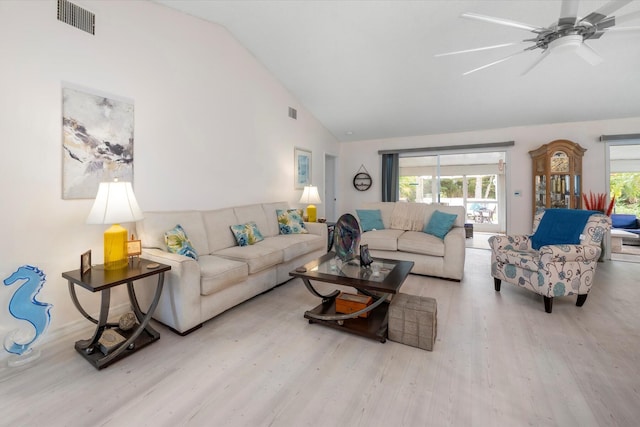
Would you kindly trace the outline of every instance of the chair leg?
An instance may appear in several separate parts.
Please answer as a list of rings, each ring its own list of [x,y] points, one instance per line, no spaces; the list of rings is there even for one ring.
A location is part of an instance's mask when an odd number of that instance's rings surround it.
[[[550,297],[543,296],[544,300],[545,312],[550,313],[552,312],[552,305],[553,299],[554,298]]]
[[[494,279],[494,285],[495,291],[499,292],[501,288],[501,279],[495,278]]]
[[[577,298],[576,306],[581,307],[585,302],[587,298],[588,294],[579,294]]]

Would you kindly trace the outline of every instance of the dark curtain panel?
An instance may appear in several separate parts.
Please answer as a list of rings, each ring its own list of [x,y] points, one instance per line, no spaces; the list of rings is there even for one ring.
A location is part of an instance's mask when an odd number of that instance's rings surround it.
[[[398,201],[399,197],[399,157],[398,153],[393,153],[389,154],[382,154],[382,202],[393,202]]]

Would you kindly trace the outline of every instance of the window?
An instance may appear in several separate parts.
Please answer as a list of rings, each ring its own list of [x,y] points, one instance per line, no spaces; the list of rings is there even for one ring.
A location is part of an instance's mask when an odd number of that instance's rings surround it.
[[[466,207],[466,222],[477,224],[476,228],[480,231],[491,231],[496,232],[505,230],[504,218],[505,214],[505,188],[504,171],[506,152],[482,152],[426,155],[402,154],[399,159],[399,186],[400,200],[421,203],[439,203],[451,205],[461,205]]]

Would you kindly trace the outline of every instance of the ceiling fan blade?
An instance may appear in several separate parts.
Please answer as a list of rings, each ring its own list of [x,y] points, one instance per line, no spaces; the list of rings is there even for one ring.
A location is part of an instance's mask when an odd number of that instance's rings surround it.
[[[621,8],[633,0],[614,0],[607,3],[600,8],[586,16],[580,21],[585,21],[592,24],[596,24],[605,18],[609,15]]]
[[[496,45],[482,47],[450,52],[433,55],[436,57],[440,57],[453,55],[481,51],[499,48],[511,46],[520,44],[522,43],[512,42],[513,43],[508,43]]]
[[[503,58],[498,60],[474,69],[463,73],[463,77],[467,75],[498,64],[503,62],[513,57],[523,53],[528,51],[527,50],[523,50],[515,53]]]
[[[539,64],[549,55],[550,51],[549,49],[546,49],[542,54],[538,56],[538,57],[528,68],[524,70],[521,76],[523,76],[527,74],[532,70]]]
[[[580,47],[575,52],[582,58],[590,64],[595,66],[601,63],[603,59],[595,50],[585,43],[583,42]]]
[[[508,26],[512,27],[526,30],[538,33],[546,30],[545,28],[531,25],[501,18],[494,17],[473,13],[469,12],[461,13],[461,17],[465,18],[478,20],[491,23]]]
[[[579,0],[563,0],[561,8],[560,17],[558,21],[558,26],[565,25],[574,25],[576,21],[579,3]]]
[[[606,33],[616,33],[620,34],[623,33],[636,32],[640,31],[640,26],[635,26],[633,27],[618,27],[610,28],[605,30]]]
[[[640,11],[636,11],[631,13],[620,16],[617,16],[613,19],[615,19],[615,25],[623,24],[640,18]]]

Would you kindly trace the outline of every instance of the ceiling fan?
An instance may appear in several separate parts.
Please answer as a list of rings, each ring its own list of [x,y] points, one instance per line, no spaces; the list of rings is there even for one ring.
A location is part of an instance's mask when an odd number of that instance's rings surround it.
[[[632,27],[613,27],[640,17],[640,11],[634,12],[618,17],[610,15],[633,0],[614,0],[607,3],[595,11],[583,17],[578,17],[579,0],[562,0],[559,20],[548,27],[532,25],[511,20],[468,12],[462,14],[461,17],[530,31],[537,36],[518,42],[501,44],[434,55],[439,57],[488,50],[517,45],[533,43],[523,50],[466,72],[462,75],[467,75],[503,62],[519,54],[540,49],[542,53],[522,74],[526,74],[534,68],[552,52],[573,51],[593,66],[602,62],[602,57],[586,43],[586,40],[595,40],[612,31],[627,31],[640,32],[640,26]]]

